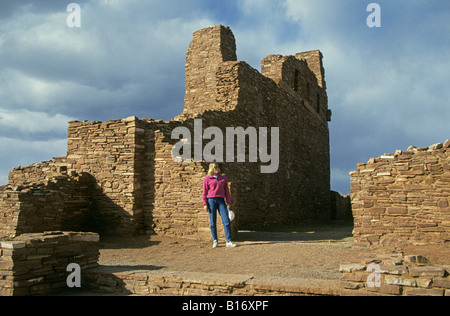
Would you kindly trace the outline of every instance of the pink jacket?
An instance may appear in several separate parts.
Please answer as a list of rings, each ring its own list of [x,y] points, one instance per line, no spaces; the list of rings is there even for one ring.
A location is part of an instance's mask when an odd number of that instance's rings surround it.
[[[217,178],[213,176],[208,176],[204,179],[203,184],[203,205],[207,205],[207,198],[213,198],[220,197],[225,199],[228,205],[232,204],[231,203],[231,196],[228,185],[228,181],[226,177],[220,174]]]

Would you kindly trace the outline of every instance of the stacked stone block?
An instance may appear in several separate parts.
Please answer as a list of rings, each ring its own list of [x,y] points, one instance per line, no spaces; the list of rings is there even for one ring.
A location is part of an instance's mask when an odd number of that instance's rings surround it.
[[[97,185],[96,189],[93,193],[93,207],[96,211],[96,217],[95,221],[99,231],[103,233],[117,233],[132,234],[141,228],[143,214],[142,205],[140,177],[136,157],[144,149],[143,138],[144,129],[139,128],[139,120],[135,116],[124,119],[107,121],[103,123],[94,121],[75,122],[69,122],[67,166],[69,170],[73,170],[79,173],[87,173],[93,177]]]
[[[54,179],[56,175],[57,176],[68,176],[66,157],[54,157],[53,160],[34,164],[30,166],[14,168],[9,174],[8,182],[9,186],[23,186],[44,183],[50,179]]]
[[[445,267],[434,266],[430,264],[427,258],[415,255],[407,256],[400,253],[385,255],[374,255],[362,260],[361,263],[341,265],[340,270],[342,274],[341,279],[341,285],[343,289],[348,289],[347,295],[393,295],[397,296],[401,295],[408,296],[450,296],[450,284],[449,269]]]
[[[0,194],[0,237],[12,237],[27,233],[38,233],[46,231],[59,230],[79,230],[81,231],[89,229],[91,216],[89,192],[93,184],[88,176],[84,175],[64,176],[63,175],[54,178],[46,177],[45,182],[15,186],[13,185],[4,186]],[[16,170],[11,173],[14,177],[18,171]]]
[[[67,288],[67,279],[70,273],[66,270],[69,264],[77,264],[83,269],[97,267],[99,254],[97,244],[99,238],[98,234],[71,232],[48,232],[40,234],[25,234],[18,237],[0,240],[0,296],[14,296],[45,295],[63,288]]]
[[[355,244],[360,245],[379,245],[411,243],[416,244],[442,244],[450,241],[450,141],[428,147],[416,148],[412,146],[406,151],[398,151],[394,154],[386,154],[379,157],[370,159],[368,163],[360,163],[357,170],[351,173],[351,196],[355,227],[354,232]]]

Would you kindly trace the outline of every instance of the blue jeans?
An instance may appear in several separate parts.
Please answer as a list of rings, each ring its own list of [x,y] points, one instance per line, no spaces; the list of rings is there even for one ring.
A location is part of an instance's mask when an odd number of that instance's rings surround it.
[[[228,210],[224,198],[210,198],[206,201],[208,201],[208,210],[210,217],[210,224],[211,232],[213,240],[218,240],[217,233],[217,225],[216,227],[217,219],[217,209],[222,219],[224,227],[226,242],[231,242],[231,225],[230,220],[228,214]]]

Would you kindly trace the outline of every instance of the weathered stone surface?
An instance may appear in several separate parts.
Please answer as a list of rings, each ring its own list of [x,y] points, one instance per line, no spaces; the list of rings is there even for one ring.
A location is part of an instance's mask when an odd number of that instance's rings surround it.
[[[14,296],[35,295],[44,295],[56,289],[67,287],[67,278],[70,274],[67,270],[69,264],[78,264],[81,269],[97,267],[99,254],[97,243],[93,241],[98,239],[98,234],[92,233],[57,232],[47,232],[40,234],[24,234],[7,241],[0,241],[0,295]],[[89,240],[81,238],[69,238],[75,236],[90,236]]]
[[[2,242],[0,242],[0,247],[3,249],[9,249],[13,250],[18,249],[22,249],[26,247],[26,243],[22,242],[6,241]]]
[[[410,267],[410,271],[409,272],[411,276],[416,277],[443,277],[445,274],[446,270],[440,267],[428,266],[421,266],[419,267]]]
[[[402,278],[391,276],[386,276],[385,279],[386,284],[393,285],[398,285],[405,286],[416,287],[417,285],[416,279],[412,278]]]
[[[366,270],[366,266],[361,264],[343,264],[345,265],[341,265],[339,271],[342,273],[348,273],[360,271],[364,271]]]
[[[352,282],[341,282],[341,284],[342,288],[347,289],[353,290],[357,290],[363,288],[364,288],[364,284],[360,283]]]
[[[405,259],[404,259],[406,263],[421,264],[425,264],[429,263],[429,260],[426,258],[422,256],[418,255],[412,255],[408,256],[405,256]]]
[[[429,146],[429,150],[435,150],[443,148],[443,144],[442,143],[439,143]]]
[[[384,274],[399,275],[407,274],[408,272],[408,270],[406,266],[394,266],[384,265],[380,265],[380,272]]]
[[[351,173],[351,199],[355,225],[354,232],[354,237],[356,245],[391,246],[397,244],[442,244],[450,239],[450,180],[450,151],[445,142],[422,148],[409,147],[407,151],[397,151],[395,155],[386,154],[378,158],[373,158],[367,163],[358,164],[357,170]]]
[[[416,288],[412,288],[410,289],[406,289],[405,291],[405,295],[410,296],[443,296],[444,294],[444,290],[440,289],[428,289]]]
[[[383,295],[433,296],[440,296],[447,295],[447,292],[450,287],[450,278],[445,269],[446,268],[428,265],[428,259],[424,257],[412,255],[406,256],[401,252],[387,255],[373,255],[363,260],[364,264],[352,270],[352,264],[346,265],[341,265],[341,286],[343,289],[350,290],[357,295],[364,295],[366,291]],[[386,265],[379,263],[393,261],[397,265]],[[416,266],[419,261],[421,266]]]
[[[391,295],[401,295],[402,293],[402,289],[401,287],[396,285],[391,285],[385,284],[380,287],[380,292],[384,294]]]
[[[433,280],[433,286],[441,288],[450,289],[450,279],[448,278],[436,278],[434,279]]]
[[[443,148],[450,148],[450,139],[448,140],[446,140],[443,145]]]

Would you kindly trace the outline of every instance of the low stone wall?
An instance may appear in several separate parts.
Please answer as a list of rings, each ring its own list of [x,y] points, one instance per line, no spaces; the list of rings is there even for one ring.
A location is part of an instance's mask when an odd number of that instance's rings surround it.
[[[90,211],[90,204],[89,191],[93,184],[88,175],[78,175],[74,173],[73,176],[63,175],[55,177],[43,179],[39,183],[19,185],[5,185],[0,192],[0,238],[5,237],[14,237],[22,234],[35,233],[41,233],[47,231],[90,231],[93,214]]]
[[[450,296],[450,286],[449,267],[440,267],[430,265],[427,258],[420,256],[405,256],[401,253],[383,256],[374,256],[364,259],[358,264],[349,264],[341,265],[340,270],[342,274],[341,279],[341,286],[348,290],[347,295],[379,295],[410,296]]]
[[[0,296],[31,296],[45,295],[54,290],[67,287],[67,277],[71,274],[67,270],[68,265],[74,263],[79,265],[81,269],[94,267],[98,265],[99,250],[96,243],[99,239],[98,235],[94,233],[60,232],[49,232],[41,234],[25,234],[11,239],[0,240]]]
[[[17,167],[10,171],[8,179],[8,184],[11,186],[26,186],[31,184],[35,184],[44,183],[48,180],[57,176],[63,176],[68,174],[66,157],[53,157],[53,160],[49,161],[44,161],[40,163],[36,163],[29,166],[21,167]]]
[[[121,267],[111,267],[99,266],[99,267],[83,271],[83,281],[82,288],[97,291],[122,295],[157,296],[249,296],[303,296],[307,295],[322,296],[337,296],[343,293],[339,285],[339,281],[325,280],[295,279],[285,279],[277,278],[273,280],[246,275],[190,272],[173,272],[153,270],[137,270]]]
[[[382,246],[390,244],[442,244],[450,241],[450,139],[443,143],[421,148],[410,147],[407,151],[398,151],[394,154],[385,154],[377,158],[372,158],[366,163],[359,163],[356,171],[351,172],[351,191],[352,209],[354,217],[354,237],[356,245],[363,246]]]

